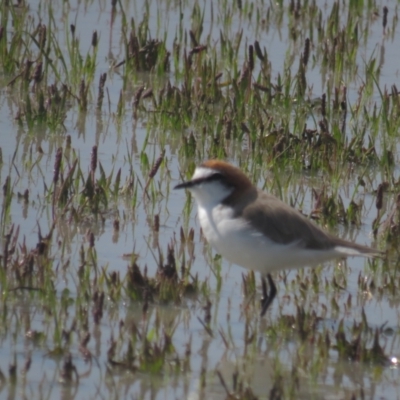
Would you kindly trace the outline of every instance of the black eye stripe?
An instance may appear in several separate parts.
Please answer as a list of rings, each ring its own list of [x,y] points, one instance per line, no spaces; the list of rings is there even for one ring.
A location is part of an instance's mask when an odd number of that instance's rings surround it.
[[[185,188],[188,189],[195,186],[200,185],[203,183],[207,182],[211,182],[218,181],[226,185],[225,179],[224,175],[218,172],[216,172],[211,175],[204,177],[197,178],[190,181],[184,182],[176,186],[175,185],[175,189],[181,189]]]
[[[203,178],[203,181],[210,182],[215,181],[219,181],[224,180],[224,175],[218,172],[215,173],[207,177]]]
[[[224,177],[222,174],[218,173],[214,173],[214,174],[204,177],[201,177],[191,180],[190,183],[191,186],[199,185],[205,182],[207,182],[220,181],[224,179]]]

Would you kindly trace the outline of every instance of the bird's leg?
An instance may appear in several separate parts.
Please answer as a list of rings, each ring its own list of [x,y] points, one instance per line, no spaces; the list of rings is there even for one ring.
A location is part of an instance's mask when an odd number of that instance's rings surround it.
[[[266,277],[262,276],[262,290],[261,309],[261,316],[264,316],[267,310],[271,304],[276,295],[277,291],[276,287],[274,283],[270,274],[267,274],[268,283],[269,287],[269,293],[267,293],[267,287],[266,283],[265,278]]]

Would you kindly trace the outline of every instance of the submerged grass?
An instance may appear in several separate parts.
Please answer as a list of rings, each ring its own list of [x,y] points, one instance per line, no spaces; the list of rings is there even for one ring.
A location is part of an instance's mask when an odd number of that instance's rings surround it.
[[[7,102],[9,126],[16,130],[13,150],[0,143],[0,177],[2,185],[0,282],[3,344],[16,337],[7,353],[8,375],[0,370],[0,380],[11,394],[20,375],[29,383],[28,371],[39,362],[33,352],[57,363],[57,378],[67,399],[80,393],[82,381],[92,376],[97,393],[106,388],[109,397],[128,393],[146,398],[137,386],[149,387],[153,397],[164,388],[175,388],[178,397],[188,398],[197,378],[196,395],[202,399],[215,392],[219,398],[315,398],[329,379],[337,383],[344,379],[343,365],[355,365],[376,370],[371,386],[385,384],[384,373],[398,351],[398,322],[379,323],[367,312],[366,297],[398,304],[397,250],[399,227],[398,170],[399,97],[395,82],[382,84],[386,48],[394,41],[397,24],[397,8],[382,8],[373,2],[333,3],[328,10],[316,1],[261,3],[161,4],[159,11],[148,1],[134,14],[129,4],[113,0],[100,14],[107,13],[109,31],[94,24],[85,30],[81,19],[95,7],[90,1],[59,5],[43,0],[30,7],[23,2],[3,2],[0,8],[0,79],[4,101],[0,105],[2,116]],[[230,295],[223,260],[205,245],[203,252],[197,250],[203,239],[191,220],[193,205],[190,195],[177,211],[171,200],[171,178],[188,179],[197,163],[211,157],[233,159],[256,182],[327,227],[352,233],[370,229],[380,248],[387,249],[387,258],[370,262],[355,276],[345,264],[329,275],[318,270],[278,275],[283,300],[266,319],[260,321],[256,274],[246,273]],[[106,256],[101,239],[111,230],[112,245],[118,245],[132,228],[125,269],[116,268],[116,260]],[[261,360],[268,380],[259,385],[248,371]],[[277,69],[280,47],[268,45],[274,34],[282,37],[286,52]],[[371,31],[378,26],[382,30],[376,50],[370,51]],[[348,398],[364,397],[364,391],[353,385],[345,392]],[[235,362],[234,373],[225,375],[222,368],[231,355]],[[26,340],[32,345],[17,358],[16,342]],[[27,227],[29,218],[35,219],[36,239]],[[208,274],[195,268],[206,257]],[[94,116],[95,128],[89,133],[86,125]],[[25,363],[23,373],[16,367],[22,356]],[[122,154],[108,148],[115,145],[124,147]],[[125,391],[124,374],[128,374],[129,390]],[[173,31],[169,19],[178,21]],[[180,218],[169,214],[174,207]],[[22,220],[15,214],[22,207]]]

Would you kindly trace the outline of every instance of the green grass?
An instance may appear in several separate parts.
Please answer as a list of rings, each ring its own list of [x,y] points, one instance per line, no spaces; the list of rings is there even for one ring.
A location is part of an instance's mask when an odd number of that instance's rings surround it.
[[[388,77],[385,48],[394,49],[397,25],[395,6],[386,11],[374,2],[335,3],[325,8],[314,2],[222,2],[209,4],[164,2],[155,12],[153,3],[145,1],[142,7],[117,1],[101,6],[89,1],[61,5],[42,0],[37,5],[3,2],[0,8],[0,123],[5,120],[14,148],[0,142],[1,217],[0,281],[2,326],[0,330],[8,372],[0,371],[0,380],[10,395],[19,381],[30,383],[29,366],[37,367],[40,358],[57,360],[56,379],[79,394],[87,381],[98,379],[97,389],[109,397],[123,396],[123,375],[128,373],[132,396],[145,397],[136,380],[139,374],[155,392],[176,388],[178,397],[186,398],[198,379],[198,395],[205,398],[218,388],[221,398],[281,398],[316,397],[326,378],[334,381],[345,364],[374,369],[362,377],[380,388],[385,387],[391,355],[398,353],[398,321],[369,322],[375,309],[394,308],[398,301],[398,240],[399,234],[398,167],[399,100],[395,75]],[[204,241],[195,218],[195,205],[190,195],[175,205],[174,180],[188,180],[197,164],[208,158],[228,159],[241,167],[261,187],[277,195],[325,227],[351,237],[370,231],[380,249],[388,251],[382,259],[367,261],[358,273],[347,263],[326,272],[321,268],[276,274],[280,298],[264,320],[259,318],[259,276],[251,272],[235,275]],[[273,367],[261,392],[248,370],[262,358],[273,360]],[[233,375],[221,373],[225,356],[236,361]],[[363,397],[357,385],[349,386],[346,396]],[[98,15],[96,22],[84,27],[87,16]],[[30,344],[24,352],[18,350],[25,339]],[[106,253],[118,247],[118,258]],[[81,373],[89,362],[89,373]],[[372,307],[364,298],[373,298]]]

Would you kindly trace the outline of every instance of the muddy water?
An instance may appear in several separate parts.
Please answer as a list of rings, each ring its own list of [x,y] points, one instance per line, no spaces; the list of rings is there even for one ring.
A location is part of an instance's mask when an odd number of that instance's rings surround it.
[[[89,218],[76,225],[64,220],[57,227],[56,237],[62,244],[51,251],[62,266],[69,259],[69,268],[56,270],[56,298],[60,301],[66,295],[73,302],[79,291],[77,280],[80,247],[87,244],[87,230],[94,233],[99,265],[124,275],[129,262],[122,256],[135,252],[140,266],[147,266],[149,275],[156,273],[155,253],[158,245],[165,251],[169,242],[179,237],[179,227],[194,228],[195,258],[191,273],[208,282],[212,311],[211,327],[215,336],[208,335],[197,318],[203,318],[205,301],[184,300],[180,305],[150,306],[147,321],[143,321],[140,304],[126,300],[116,303],[107,300],[102,323],[91,330],[92,340],[88,345],[94,356],[90,363],[86,362],[76,346],[70,349],[80,377],[79,384],[73,387],[60,383],[60,373],[64,359],[54,352],[57,330],[42,304],[36,304],[23,295],[8,300],[1,305],[3,316],[11,309],[15,316],[1,332],[0,367],[4,374],[15,359],[20,370],[28,354],[32,357],[32,367],[25,377],[20,376],[16,387],[9,378],[2,386],[0,395],[9,398],[21,395],[37,398],[192,398],[226,398],[226,393],[215,373],[217,367],[232,391],[234,373],[261,398],[267,398],[278,372],[289,386],[293,380],[291,371],[301,363],[305,366],[295,398],[339,399],[363,392],[366,398],[399,398],[398,380],[399,376],[396,361],[384,367],[343,361],[333,352],[323,366],[318,364],[317,348],[299,343],[296,334],[281,341],[269,338],[265,333],[268,326],[281,315],[295,313],[295,297],[301,298],[299,291],[293,292],[290,282],[297,280],[297,271],[278,276],[279,298],[265,320],[253,319],[250,324],[257,337],[256,345],[245,344],[246,320],[244,310],[248,300],[242,297],[242,269],[222,261],[221,269],[222,287],[217,290],[218,279],[210,269],[214,255],[202,241],[194,207],[188,219],[183,216],[186,194],[172,190],[187,162],[178,156],[176,137],[180,132],[161,132],[147,125],[147,120],[133,121],[130,106],[120,122],[114,117],[123,82],[120,73],[110,67],[125,58],[121,38],[121,13],[112,14],[109,2],[35,2],[29,4],[29,13],[35,21],[46,21],[50,5],[59,29],[54,32],[61,48],[65,48],[65,36],[71,23],[75,24],[82,51],[89,49],[92,32],[96,29],[100,35],[96,74],[109,72],[107,84],[110,108],[104,106],[100,116],[91,109],[84,117],[72,107],[64,123],[65,131],[50,132],[46,127],[30,129],[18,126],[14,118],[17,110],[13,91],[4,85],[12,77],[2,77],[0,105],[0,126],[3,161],[0,171],[1,183],[10,175],[14,193],[29,190],[30,200],[28,206],[13,198],[8,225],[19,225],[28,247],[36,247],[38,226],[46,233],[52,224],[51,203],[45,199],[45,185],[52,180],[56,148],[65,145],[66,134],[71,135],[72,145],[83,171],[89,171],[92,147],[98,145],[98,158],[107,174],[122,168],[122,183],[130,176],[128,156],[132,155],[135,178],[140,182],[137,202],[123,196],[111,204],[103,222]],[[347,287],[336,295],[337,304],[343,304],[351,294],[354,306],[344,314],[331,312],[332,292],[323,290],[307,295],[303,302],[305,307],[330,310],[317,328],[335,331],[342,317],[348,330],[364,309],[369,325],[374,328],[386,324],[384,337],[386,353],[392,357],[400,356],[398,333],[398,296],[377,296],[359,291],[358,276],[372,273],[366,260],[349,260],[346,264],[331,263],[318,269],[322,281],[330,281],[333,275],[346,277]],[[168,369],[162,374],[110,370],[106,362],[111,337],[117,335],[120,320],[128,327],[133,321],[140,327],[151,326],[157,317],[166,326],[174,326],[173,343],[178,353],[184,357],[186,343],[191,342],[190,370],[174,374]],[[293,24],[283,11],[281,23],[278,18],[267,26],[253,23],[222,2],[217,5],[207,2],[199,8],[204,14],[204,36],[209,34],[211,43],[218,47],[220,31],[232,42],[243,32],[243,39],[237,57],[244,60],[246,45],[256,38],[267,48],[274,77],[285,68],[296,68],[309,22],[305,16],[297,44],[290,40],[288,25]],[[356,103],[359,88],[365,80],[366,63],[375,57],[381,66],[379,86],[388,88],[395,83],[398,73],[398,38],[384,35],[380,15],[361,25],[369,28],[363,33],[357,60],[358,74],[348,73],[348,103]],[[166,48],[172,48],[175,37],[192,28],[193,3],[184,1],[180,7],[173,2],[127,2],[123,2],[126,17],[139,21],[147,12],[152,37],[166,37]],[[339,226],[336,231],[340,236],[368,244],[372,243],[370,231],[376,213],[373,194],[358,191],[355,201],[364,201],[361,228],[347,230]],[[155,178],[159,194],[150,206],[144,199],[142,189],[148,176],[140,157],[145,153],[152,164],[161,152],[161,142],[166,144],[166,164],[169,172]],[[305,192],[301,207],[308,214],[312,208],[311,188],[329,185],[329,178],[298,175],[285,189],[283,196],[287,202],[300,188]],[[310,99],[326,91],[326,83],[336,77],[325,74],[318,64],[311,64],[307,74]],[[275,190],[273,173],[260,171],[259,185]],[[346,205],[350,202],[356,183],[351,182],[338,191]],[[150,227],[156,213],[160,216],[160,232],[157,236]],[[43,339],[29,340],[26,326],[31,331],[43,332]],[[381,182],[377,170],[371,170],[369,174],[375,187]],[[118,216],[121,222],[120,232],[115,236],[113,221]],[[133,92],[142,80],[139,76],[126,90]],[[263,3],[250,5],[266,14],[268,6]],[[229,336],[231,347],[226,347],[218,330]],[[320,3],[324,19],[330,11],[329,4]],[[62,317],[66,325],[71,324],[75,316],[71,313]],[[309,269],[299,272],[305,281],[312,274]],[[397,5],[388,7],[390,17],[397,13]],[[372,99],[376,101],[381,97],[375,87]],[[179,83],[172,69],[169,79]],[[229,60],[223,68],[230,69]]]

